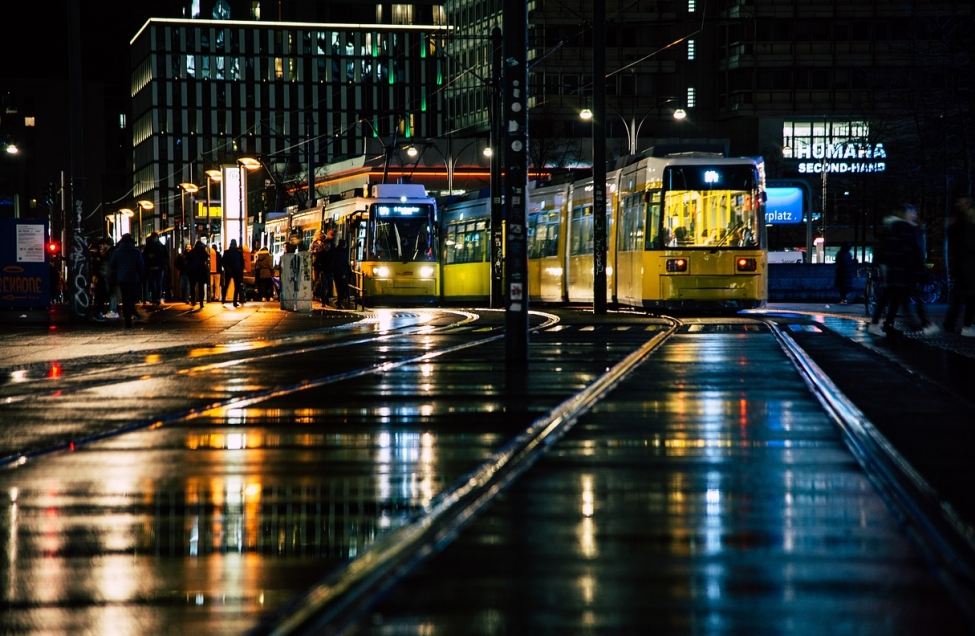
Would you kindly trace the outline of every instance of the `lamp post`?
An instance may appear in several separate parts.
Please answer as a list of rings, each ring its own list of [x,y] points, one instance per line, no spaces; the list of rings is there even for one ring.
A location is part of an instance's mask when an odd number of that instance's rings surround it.
[[[237,159],[237,164],[240,171],[239,184],[240,207],[239,212],[239,243],[241,246],[245,245],[246,209],[245,203],[246,197],[246,181],[248,172],[259,169],[262,165],[259,160],[249,157],[245,157]]]
[[[193,183],[185,182],[179,184],[181,189],[181,221],[179,237],[179,249],[182,250],[184,245],[184,233],[186,226],[186,213],[185,198],[186,194],[192,195],[198,192],[199,188]]]
[[[668,103],[675,102],[677,98],[667,98],[654,106],[646,112],[639,122],[636,121],[635,114],[628,122],[617,110],[617,114],[620,118],[623,124],[627,134],[628,152],[631,155],[636,154],[637,150],[639,132],[646,119],[655,111],[662,106]],[[676,108],[672,114],[673,119],[679,121],[686,118],[686,112],[680,108]],[[580,111],[580,118],[587,121],[593,119],[593,113],[590,109],[586,108]]]
[[[130,219],[135,215],[134,211],[128,208],[123,208],[118,210],[116,217],[117,220],[115,229],[117,236],[113,237],[116,245],[120,239],[122,234],[121,229],[121,218],[122,216],[126,217]]]
[[[456,164],[463,152],[468,148],[480,142],[480,139],[474,139],[462,147],[455,156],[449,152],[445,155],[433,141],[427,141],[419,142],[420,145],[434,148],[444,162],[447,173],[447,189],[448,193],[452,193],[454,188],[454,179]],[[419,161],[420,152],[415,145],[411,145],[406,148],[408,156],[412,159]],[[494,153],[493,148],[489,145],[484,148],[481,153],[485,158],[491,159]]]
[[[153,202],[146,200],[138,200],[137,204],[139,211],[139,220],[138,243],[141,246],[143,242],[144,227],[143,222],[143,210],[151,210],[155,208]]]
[[[212,203],[211,196],[211,189],[212,183],[220,183],[222,180],[222,172],[218,169],[210,169],[205,171],[207,177],[206,196],[207,207],[206,209],[207,224],[209,228],[211,213],[211,207]]]

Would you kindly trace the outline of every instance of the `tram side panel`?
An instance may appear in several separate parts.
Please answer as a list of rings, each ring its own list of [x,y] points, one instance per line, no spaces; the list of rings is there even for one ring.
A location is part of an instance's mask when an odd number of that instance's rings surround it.
[[[528,210],[529,232],[529,289],[530,301],[546,303],[564,303],[567,299],[566,271],[566,258],[567,214],[571,184],[566,183],[533,189],[529,195]]]
[[[442,235],[443,247],[441,251],[443,303],[450,304],[489,305],[491,292],[490,239],[491,210],[489,197],[483,197],[473,200],[466,200],[454,203],[442,210]]]

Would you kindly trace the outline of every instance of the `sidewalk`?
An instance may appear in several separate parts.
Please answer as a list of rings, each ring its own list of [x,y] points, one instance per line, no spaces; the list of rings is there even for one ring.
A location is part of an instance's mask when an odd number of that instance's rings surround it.
[[[780,313],[793,313],[812,316],[834,317],[859,322],[857,331],[863,330],[861,339],[879,344],[887,339],[868,335],[865,330],[869,321],[862,302],[843,305],[836,303],[769,303],[764,311]],[[909,307],[900,311],[895,326],[905,337],[926,343],[931,346],[951,351],[970,357],[975,357],[975,338],[961,336],[959,332],[961,328],[960,317],[954,333],[941,332],[926,337],[918,332],[918,322],[913,308]],[[942,325],[948,304],[931,304],[924,307],[929,320],[938,326]],[[844,335],[850,335],[849,331],[843,330]]]
[[[178,302],[155,307],[138,305],[137,310],[141,318],[127,329],[121,319],[78,322],[71,321],[65,306],[57,306],[50,310],[0,311],[0,368],[9,370],[37,365],[47,366],[71,359],[181,347],[211,346],[260,339],[270,339],[314,332],[324,327],[345,324],[363,319],[363,312],[323,309],[316,303],[311,311],[282,310],[278,301],[270,302],[248,302],[236,308],[230,303],[206,303],[203,309]]]
[[[364,312],[323,309],[316,303],[311,311],[295,312],[281,309],[278,302],[249,302],[235,309],[232,304],[207,303],[202,310],[183,303],[170,303],[157,308],[139,306],[138,311],[144,318],[129,329],[124,328],[121,319],[72,323],[63,305],[50,310],[0,311],[0,368],[7,369],[83,357],[184,346],[208,346],[248,340],[281,337],[361,320]],[[867,317],[862,303],[843,305],[835,303],[770,303],[766,308],[752,313],[795,313],[821,320],[827,326],[851,338],[873,345],[879,345],[887,339],[870,336],[866,332]],[[908,338],[939,348],[975,358],[975,338],[962,337],[956,333],[943,333],[927,336],[909,331],[915,327],[914,313],[910,309],[896,324]],[[929,319],[941,325],[947,305],[927,305]]]

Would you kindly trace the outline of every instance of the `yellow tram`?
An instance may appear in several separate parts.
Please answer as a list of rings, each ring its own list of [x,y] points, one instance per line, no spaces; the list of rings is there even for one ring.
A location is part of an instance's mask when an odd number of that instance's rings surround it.
[[[427,196],[424,186],[415,184],[378,184],[370,186],[368,193],[357,189],[291,215],[287,227],[275,228],[276,232],[298,232],[305,247],[309,246],[318,230],[334,233],[335,249],[345,250],[352,270],[351,286],[357,303],[368,306],[391,305],[434,305],[440,302],[440,270],[437,252],[439,241],[439,220],[436,200]]]
[[[607,174],[606,194],[607,234],[607,299],[616,304],[650,310],[737,310],[763,306],[767,299],[768,270],[764,212],[765,196],[764,166],[760,159],[681,155],[661,157],[629,157],[627,164]],[[593,185],[591,177],[570,183],[531,188],[527,205],[530,301],[540,303],[592,303],[594,286]],[[481,302],[489,296],[490,270],[486,250],[471,250],[472,245],[487,245],[490,229],[490,205],[487,197],[450,204],[444,207],[443,302]]]

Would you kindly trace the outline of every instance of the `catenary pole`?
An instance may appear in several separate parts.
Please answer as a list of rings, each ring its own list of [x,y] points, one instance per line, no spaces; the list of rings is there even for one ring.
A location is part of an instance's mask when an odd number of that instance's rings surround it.
[[[506,223],[505,246],[506,300],[506,356],[508,365],[515,366],[526,363],[528,359],[528,272],[526,216],[528,119],[527,112],[528,97],[527,42],[527,3],[522,0],[504,0],[503,11],[503,109],[504,197],[503,206]]]

